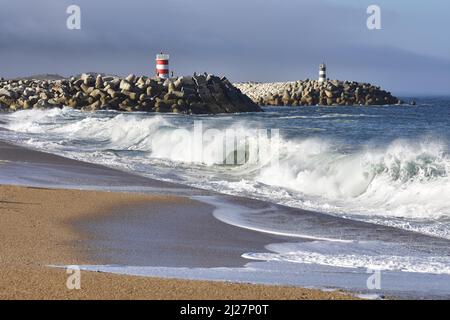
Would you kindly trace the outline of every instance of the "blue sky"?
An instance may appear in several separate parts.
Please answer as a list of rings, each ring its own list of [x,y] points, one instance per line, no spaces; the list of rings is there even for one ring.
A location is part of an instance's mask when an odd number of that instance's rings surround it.
[[[282,81],[317,77],[319,63],[325,61],[328,65],[328,76],[332,78],[371,82],[397,94],[450,94],[450,50],[449,31],[450,1],[440,0],[419,1],[381,0],[226,0],[166,0],[162,1],[146,0],[110,1],[66,0],[0,0],[0,76],[13,77],[41,73],[58,73],[66,75],[89,71],[123,74],[132,73],[154,75],[154,54],[162,50],[171,53],[171,68],[179,75],[205,71],[229,77],[232,81]],[[82,30],[68,30],[66,26],[66,7],[72,4],[80,5],[82,12]],[[381,7],[382,29],[370,31],[366,28],[367,7],[373,3]]]

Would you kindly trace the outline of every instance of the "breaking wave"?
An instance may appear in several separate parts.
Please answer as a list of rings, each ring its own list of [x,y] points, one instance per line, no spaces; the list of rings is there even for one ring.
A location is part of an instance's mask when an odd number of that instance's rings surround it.
[[[180,116],[109,113],[86,114],[68,109],[55,109],[49,111],[29,110],[9,114],[5,127],[13,132],[24,136],[23,141],[40,148],[88,160],[132,168],[137,163],[150,166],[162,165],[163,160],[182,176],[185,183],[224,192],[257,197],[284,204],[363,218],[377,219],[381,217],[394,218],[407,218],[413,221],[426,221],[450,218],[450,159],[446,142],[430,139],[419,140],[399,139],[382,146],[347,148],[328,138],[287,138],[282,135],[276,139],[277,152],[270,152],[259,162],[248,162],[262,148],[273,148],[273,139],[267,135],[256,138],[254,125],[241,120],[229,123],[220,131],[198,140],[192,121]],[[224,167],[225,160],[236,150],[243,151],[246,164]],[[226,128],[238,138],[232,151],[222,149]],[[202,132],[217,128],[219,121],[211,118],[203,122]],[[404,227],[394,220],[387,220],[383,223]],[[106,154],[112,150],[117,151],[113,160]],[[199,150],[203,150],[202,157],[198,158]],[[435,230],[429,233],[443,235]],[[97,151],[93,159],[91,151]]]

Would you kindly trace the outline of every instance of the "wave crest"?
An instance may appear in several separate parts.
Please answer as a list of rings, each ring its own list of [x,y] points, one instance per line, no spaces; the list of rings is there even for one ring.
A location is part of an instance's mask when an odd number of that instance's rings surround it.
[[[211,147],[204,155],[203,161],[192,170],[191,165],[199,146],[173,140],[174,131],[182,129],[190,139],[194,136],[191,122],[169,116],[133,114],[88,114],[67,109],[55,109],[47,111],[33,110],[20,111],[9,115],[7,128],[15,132],[33,134],[30,143],[40,143],[36,137],[53,141],[52,148],[58,148],[55,141],[66,146],[72,143],[75,149],[85,157],[88,151],[97,150],[144,151],[145,155],[121,153],[115,161],[132,168],[129,164],[135,162],[152,165],[152,160],[170,160],[173,170],[179,170],[181,175],[188,175],[188,181],[193,185],[215,188],[220,184],[222,192],[233,193],[233,188],[238,182],[242,187],[238,192],[247,196],[263,197],[280,203],[323,211],[370,217],[406,217],[414,219],[437,219],[450,217],[450,160],[446,143],[429,139],[420,141],[404,140],[393,141],[383,147],[367,147],[357,150],[338,145],[332,140],[315,138],[297,139],[279,139],[279,153],[274,154],[279,160],[276,166],[270,160],[263,163],[243,165],[225,169],[220,166],[229,154],[217,152]],[[248,124],[235,121],[225,129],[239,130],[251,138],[254,133]],[[210,147],[221,143],[220,135],[204,142],[204,147]],[[260,146],[251,148],[245,151],[254,154]],[[265,145],[270,143],[269,139],[264,139],[258,142]],[[205,123],[205,130],[212,126],[208,119]],[[102,161],[97,152],[95,161]],[[236,149],[242,148],[242,144],[237,143]],[[137,155],[146,158],[136,159]]]

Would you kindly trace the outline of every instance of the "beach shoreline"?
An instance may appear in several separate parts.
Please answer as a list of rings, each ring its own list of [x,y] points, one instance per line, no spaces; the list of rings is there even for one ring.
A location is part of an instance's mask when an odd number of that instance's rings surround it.
[[[249,241],[255,246],[263,247],[269,237],[228,225],[213,218],[210,208],[186,197],[175,187],[176,192],[164,196],[164,190],[174,186],[161,182],[161,192],[153,194],[147,190],[146,194],[126,192],[110,192],[64,188],[52,188],[33,186],[14,186],[0,181],[1,245],[2,258],[1,263],[0,298],[5,299],[190,299],[350,299],[354,297],[339,291],[332,292],[289,286],[261,285],[213,281],[200,281],[119,275],[107,273],[81,271],[81,290],[68,290],[66,284],[68,275],[65,269],[48,267],[51,265],[87,265],[111,263],[107,255],[98,254],[102,249],[91,245],[96,232],[91,230],[81,231],[79,223],[83,221],[90,221],[113,214],[119,216],[128,214],[131,208],[138,208],[143,205],[155,209],[147,214],[160,216],[161,221],[178,209],[190,206],[195,210],[203,212],[203,217],[210,215],[209,224],[216,223],[225,231],[228,227],[230,233],[241,232],[241,236],[236,237],[242,244]],[[126,180],[126,173],[81,162],[26,149],[9,144],[0,143],[0,172],[4,173],[7,169],[1,168],[20,161],[24,165],[38,162],[51,164],[56,158],[61,170],[72,170],[76,167],[88,170],[106,170],[109,176],[116,174]],[[213,265],[217,266],[227,262],[234,266],[242,265],[244,262],[239,253],[242,248],[230,250],[237,242],[231,241],[224,247],[224,251],[216,256],[229,252],[227,258],[216,260]],[[151,184],[156,190],[158,182],[139,177],[133,178],[129,177],[130,181],[138,182],[142,185]],[[221,246],[223,239],[217,239],[217,246],[211,245],[209,254]],[[179,219],[179,212],[172,219]],[[173,233],[166,235],[173,238]],[[174,260],[167,263],[173,265]]]

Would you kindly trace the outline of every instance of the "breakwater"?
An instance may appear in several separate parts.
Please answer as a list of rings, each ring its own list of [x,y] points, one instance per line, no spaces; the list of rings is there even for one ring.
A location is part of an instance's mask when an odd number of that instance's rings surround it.
[[[317,105],[333,106],[334,105],[386,105],[399,104],[403,103],[402,101],[391,94],[391,93],[369,83],[364,83],[348,81],[340,81],[336,80],[321,82],[314,80],[300,80],[291,82],[261,83],[250,82],[244,83],[236,83],[235,86],[252,99],[252,101],[260,105],[279,106],[294,106]]]
[[[36,108],[41,109],[60,107],[66,106],[85,111],[107,110],[186,113],[191,114],[211,114],[261,111],[260,107],[249,98],[238,90],[227,78],[206,74],[187,76],[169,79],[141,77],[130,75],[124,78],[90,73],[66,79],[51,80],[41,79],[26,79],[0,80],[0,110],[12,111]]]

